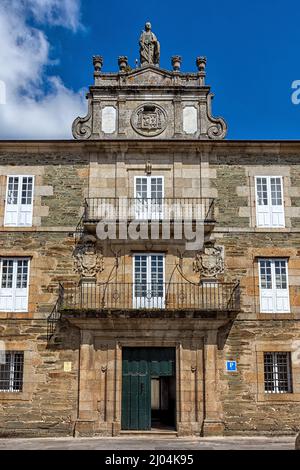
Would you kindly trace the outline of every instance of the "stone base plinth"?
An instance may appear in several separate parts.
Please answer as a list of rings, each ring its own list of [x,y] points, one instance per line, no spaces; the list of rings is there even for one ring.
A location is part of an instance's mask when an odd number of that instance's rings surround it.
[[[113,422],[112,425],[112,436],[115,437],[119,436],[121,431],[121,423],[119,422]]]
[[[95,435],[96,426],[96,422],[95,421],[81,420],[77,420],[75,424],[74,437],[89,437]]]
[[[202,435],[205,437],[214,436],[223,436],[224,434],[224,424],[222,421],[212,420],[204,420],[203,425],[202,431]]]

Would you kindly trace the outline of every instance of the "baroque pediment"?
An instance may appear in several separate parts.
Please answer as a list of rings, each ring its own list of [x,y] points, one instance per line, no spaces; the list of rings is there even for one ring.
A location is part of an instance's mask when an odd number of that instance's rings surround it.
[[[173,74],[170,72],[163,69],[160,69],[154,66],[149,66],[141,68],[129,72],[126,77],[126,81],[128,84],[147,85],[161,85],[165,86],[172,85],[173,81]]]
[[[206,58],[202,56],[196,57],[196,64],[198,71],[186,73],[181,71],[182,56],[176,55],[171,57],[172,70],[160,69],[160,44],[156,36],[151,29],[151,24],[147,23],[139,41],[140,51],[140,61],[136,60],[136,68],[131,68],[127,56],[118,56],[119,72],[107,73],[102,70],[104,61],[102,56],[93,56],[94,76],[94,84],[90,88],[87,95],[88,103],[88,112],[86,116],[75,119],[72,129],[73,135],[76,139],[84,140],[111,139],[168,139],[219,140],[225,138],[227,130],[226,122],[221,118],[212,116],[212,101],[213,95],[205,82],[206,74]]]

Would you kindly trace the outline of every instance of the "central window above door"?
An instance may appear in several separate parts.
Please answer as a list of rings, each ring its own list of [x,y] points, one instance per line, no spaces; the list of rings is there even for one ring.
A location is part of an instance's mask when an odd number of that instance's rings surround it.
[[[134,195],[135,199],[135,218],[139,220],[161,220],[163,217],[163,209],[164,187],[164,178],[161,176],[135,176],[135,191]]]
[[[164,254],[146,254],[135,254],[133,261],[134,284],[133,295],[133,302],[134,308],[165,308],[165,269],[164,265],[165,263]]]

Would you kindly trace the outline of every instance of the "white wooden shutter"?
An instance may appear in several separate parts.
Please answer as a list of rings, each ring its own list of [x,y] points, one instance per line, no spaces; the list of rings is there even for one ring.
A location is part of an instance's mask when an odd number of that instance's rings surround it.
[[[1,259],[1,272],[0,295],[0,311],[5,311],[9,312],[14,310],[14,288],[13,284],[14,280],[14,263],[13,259]]]
[[[270,177],[270,181],[269,185],[270,193],[269,199],[270,201],[271,223],[271,227],[285,227],[285,222],[284,209],[283,196],[282,177]]]
[[[268,177],[256,177],[256,205],[257,223],[257,227],[266,227],[270,226],[271,220],[269,200],[268,181]]]
[[[6,198],[4,226],[31,226],[32,224],[33,201],[34,181],[34,176],[8,176]]]
[[[275,312],[289,313],[290,311],[289,294],[288,281],[287,264],[287,260],[274,260],[273,263],[274,281],[274,285],[276,290],[275,297]]]
[[[261,259],[259,262],[260,295],[260,309],[262,313],[289,313],[290,311],[287,265],[287,260],[273,259]]]
[[[15,265],[16,272],[15,289],[15,311],[22,312],[26,312],[28,309],[28,287],[29,265],[29,259],[17,259]]]
[[[5,207],[5,211],[4,226],[17,226],[18,222],[19,197],[19,176],[9,176],[7,179],[6,202]]]
[[[259,260],[259,268],[260,290],[260,311],[263,313],[269,313],[274,311],[274,294],[272,274],[272,260],[264,259]]]
[[[163,177],[152,176],[148,178],[148,191],[149,197],[151,201],[151,207],[149,207],[149,219],[161,220],[163,218],[164,188],[164,181]]]
[[[135,177],[135,195],[134,193],[135,201],[135,218],[139,220],[147,220],[148,218],[148,181],[147,177]]]
[[[19,189],[20,196],[19,199],[19,216],[18,225],[23,226],[32,226],[32,220],[33,198],[34,184],[34,180],[33,176],[24,176],[20,178],[21,182]]]

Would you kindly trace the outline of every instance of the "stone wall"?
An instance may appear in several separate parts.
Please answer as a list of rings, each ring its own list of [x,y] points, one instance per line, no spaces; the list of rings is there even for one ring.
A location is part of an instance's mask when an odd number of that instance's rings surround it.
[[[20,149],[16,143],[13,151],[3,150],[8,144],[0,144],[0,184],[1,200],[5,198],[6,178],[7,174],[34,174],[36,179],[33,227],[24,229],[3,227],[4,205],[0,205],[0,256],[30,256],[31,264],[28,314],[0,313],[0,338],[9,350],[25,350],[25,377],[23,394],[0,393],[1,435],[71,435],[75,432],[89,433],[89,408],[92,402],[93,432],[101,434],[117,433],[120,417],[119,401],[104,403],[103,374],[109,374],[110,385],[109,393],[116,393],[113,382],[116,368],[121,370],[121,351],[114,360],[116,345],[122,336],[122,345],[133,344],[132,323],[124,319],[122,328],[112,319],[93,342],[90,354],[94,361],[82,363],[81,386],[78,372],[80,345],[80,328],[63,321],[54,343],[48,344],[46,336],[47,326],[46,320],[56,304],[59,282],[78,282],[80,277],[75,268],[73,255],[75,244],[74,232],[82,214],[85,197],[134,197],[133,176],[146,174],[146,167],[150,165],[152,174],[165,176],[165,197],[215,197],[217,222],[213,232],[206,234],[206,240],[225,248],[225,272],[220,274],[221,281],[241,281],[241,313],[219,331],[217,355],[212,342],[205,351],[206,340],[217,325],[216,320],[209,319],[192,333],[186,323],[175,324],[173,320],[164,320],[162,328],[144,331],[145,319],[135,320],[135,339],[149,345],[167,343],[175,347],[183,341],[184,357],[182,373],[182,411],[184,419],[180,429],[183,434],[201,432],[204,415],[204,401],[210,400],[201,378],[205,372],[205,359],[217,363],[208,370],[208,380],[215,380],[215,400],[208,404],[212,416],[221,416],[227,433],[291,433],[299,429],[300,398],[300,373],[297,352],[299,338],[300,300],[300,210],[299,206],[300,148],[261,144],[252,149],[250,144],[194,145],[165,143],[115,143],[114,147],[108,142],[89,147],[71,143],[26,144]],[[186,252],[182,242],[150,242],[123,243],[118,246],[102,242],[97,245],[103,256],[103,269],[97,273],[97,282],[106,282],[116,263],[115,253],[119,251],[115,280],[119,282],[132,282],[132,254],[136,251],[164,251],[166,256],[166,274],[171,276],[175,265],[181,263],[185,277],[195,282],[199,281],[199,274],[193,271],[194,252]],[[283,315],[261,314],[259,310],[258,271],[257,257],[288,257],[291,313]],[[278,230],[257,229],[255,222],[254,175],[283,175],[285,201],[286,227]],[[294,393],[286,395],[266,395],[263,391],[263,351],[291,351]],[[238,373],[228,374],[224,368],[226,359],[238,360]],[[199,367],[197,379],[192,374],[191,361],[197,361]],[[92,392],[79,393],[83,383],[86,389],[91,381]],[[83,329],[88,332],[96,326],[87,320]],[[173,281],[184,282],[177,269]],[[197,380],[196,392],[190,387],[191,380]],[[80,417],[78,402],[83,404]],[[72,363],[70,373],[65,363]],[[104,421],[106,411],[110,417]]]
[[[219,347],[218,362],[220,382],[220,392],[222,399],[226,434],[287,434],[296,433],[300,426],[299,422],[300,408],[300,363],[299,344],[300,332],[299,321],[266,321],[237,320],[232,327],[228,336],[226,331],[219,338]],[[293,394],[265,394],[263,387],[263,353],[271,351],[291,351],[291,356],[293,383]],[[224,371],[225,360],[237,360],[237,373],[228,373]],[[224,349],[221,348],[225,341]]]
[[[8,351],[24,351],[24,382],[23,391],[19,393],[0,393],[0,437],[15,437],[24,436],[28,437],[74,435],[74,425],[77,415],[78,387],[78,361],[79,339],[78,331],[69,325],[62,325],[58,334],[56,344],[51,346],[47,342],[47,325],[45,320],[16,320],[8,319],[0,323],[0,336]],[[70,372],[65,371],[65,364],[70,362],[73,364]]]

